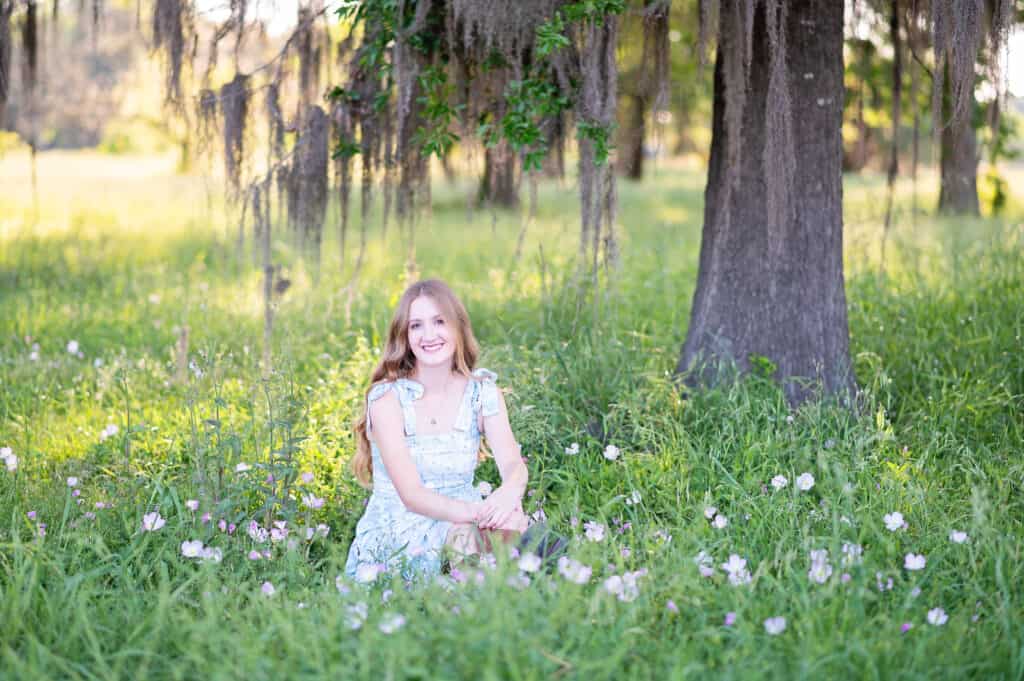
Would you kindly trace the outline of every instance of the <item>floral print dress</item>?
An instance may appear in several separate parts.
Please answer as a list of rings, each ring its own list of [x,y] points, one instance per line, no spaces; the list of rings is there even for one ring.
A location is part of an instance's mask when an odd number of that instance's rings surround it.
[[[379,399],[390,390],[396,391],[402,410],[407,447],[424,485],[437,493],[466,502],[481,502],[481,495],[473,484],[481,438],[479,415],[490,416],[499,412],[496,374],[485,369],[477,369],[467,383],[453,430],[446,433],[422,435],[416,433],[416,418],[413,403],[423,395],[423,386],[414,380],[402,378],[373,386],[368,395],[369,403]],[[385,468],[377,443],[371,440],[373,489],[364,514],[356,526],[355,537],[350,547],[345,568],[346,575],[359,581],[372,580],[379,571],[397,566],[406,579],[439,574],[441,570],[441,553],[452,523],[414,513],[405,507]],[[367,432],[372,429],[367,413]]]

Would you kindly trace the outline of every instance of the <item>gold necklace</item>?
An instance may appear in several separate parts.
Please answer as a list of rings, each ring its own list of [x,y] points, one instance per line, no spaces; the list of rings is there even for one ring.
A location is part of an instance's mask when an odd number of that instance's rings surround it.
[[[449,379],[446,382],[445,386],[442,390],[442,393],[440,401],[443,405],[446,399],[448,393],[448,389],[451,380],[449,375]],[[436,426],[438,422],[436,416],[432,417],[428,417],[429,422],[432,426]]]

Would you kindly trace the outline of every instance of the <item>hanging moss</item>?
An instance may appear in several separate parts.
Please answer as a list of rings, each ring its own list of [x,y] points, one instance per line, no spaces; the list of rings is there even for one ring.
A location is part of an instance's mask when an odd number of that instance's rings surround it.
[[[718,35],[720,7],[719,0],[699,0],[699,20],[697,53],[700,67],[706,66],[709,37]]]
[[[314,60],[314,29],[311,9],[307,7],[300,7],[298,13],[298,23],[295,44],[299,60],[299,91],[298,112],[304,111],[313,98],[313,92],[315,75]]]
[[[37,4],[35,0],[27,0],[26,5],[26,11],[22,26],[22,86],[26,92],[33,93],[36,87],[38,66],[38,41]]]
[[[303,236],[303,241],[308,253],[318,260],[327,203],[328,120],[322,108],[314,105],[308,108],[303,119],[303,124],[296,145],[296,156],[293,168],[293,181],[296,185],[298,227]]]
[[[197,151],[202,154],[209,152],[211,144],[216,135],[217,127],[218,96],[212,89],[202,89],[199,94],[196,119],[196,127]]]
[[[267,86],[265,96],[265,110],[267,117],[267,125],[269,141],[269,150],[271,162],[268,163],[268,167],[281,160],[284,148],[284,122],[280,104],[279,84],[273,82]]]
[[[9,126],[6,113],[6,105],[10,89],[10,68],[12,52],[11,19],[14,8],[14,0],[0,0],[0,129],[4,129]]]
[[[220,107],[222,112],[225,166],[225,174],[233,197],[238,195],[242,169],[245,153],[245,137],[248,114],[248,102],[249,92],[247,86],[248,77],[238,72],[232,80],[220,88]]]
[[[643,21],[643,45],[641,65],[642,87],[646,98],[652,102],[651,108],[655,111],[663,109],[668,105],[669,83],[669,22],[670,4],[669,0],[648,0],[642,13]]]
[[[165,52],[166,60],[166,95],[169,100],[181,100],[181,75],[186,53],[186,16],[188,9],[185,4],[186,0],[155,0],[152,27],[154,48]]]
[[[350,147],[337,149],[333,155],[335,163],[335,192],[338,196],[340,217],[339,226],[340,257],[344,263],[350,209],[351,185],[351,173],[353,154]],[[354,134],[354,127],[352,119],[346,107],[339,102],[335,102],[331,110],[331,120],[333,137],[337,140],[351,140]]]

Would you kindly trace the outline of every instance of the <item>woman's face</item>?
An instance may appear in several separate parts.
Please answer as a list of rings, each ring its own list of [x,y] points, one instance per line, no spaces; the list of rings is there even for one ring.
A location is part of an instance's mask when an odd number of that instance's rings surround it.
[[[410,307],[408,331],[408,342],[419,366],[451,366],[456,347],[455,329],[444,316],[432,297],[420,296],[413,301]]]

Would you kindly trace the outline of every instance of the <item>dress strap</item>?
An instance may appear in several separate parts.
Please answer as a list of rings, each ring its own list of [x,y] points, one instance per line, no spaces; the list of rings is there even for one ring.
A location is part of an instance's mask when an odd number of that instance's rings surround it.
[[[488,369],[480,368],[474,371],[472,375],[475,380],[476,386],[474,393],[474,412],[479,413],[486,418],[499,413],[499,398],[496,383],[497,375]]]
[[[369,390],[366,418],[367,432],[372,431],[372,427],[369,404],[379,399],[392,389],[396,391],[403,414],[404,429],[407,436],[415,435],[415,413],[413,405],[413,401],[420,398],[423,393],[423,385],[409,379],[400,378],[393,382],[391,381],[382,382],[375,385]]]
[[[476,381],[470,379],[467,384],[462,397],[454,426],[454,430],[458,430],[464,432],[469,431],[475,412],[476,395],[478,388]]]
[[[413,402],[422,397],[424,390],[423,385],[410,379],[403,378],[399,378],[396,382],[399,400],[402,408],[403,413],[404,427],[406,436],[412,436],[416,434],[416,420]]]

